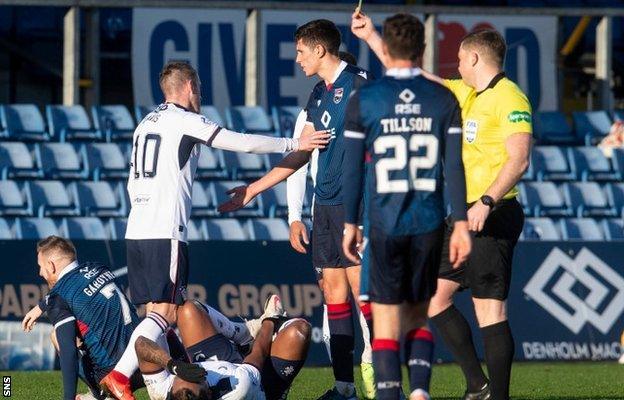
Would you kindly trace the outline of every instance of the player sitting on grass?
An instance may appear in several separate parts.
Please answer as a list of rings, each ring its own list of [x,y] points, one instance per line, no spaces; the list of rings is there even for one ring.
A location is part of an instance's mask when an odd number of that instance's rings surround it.
[[[135,345],[140,367],[151,400],[178,399],[277,400],[286,398],[291,384],[305,362],[310,340],[311,326],[303,319],[286,319],[280,298],[274,294],[267,301],[264,313],[259,319],[248,321],[246,327],[232,322],[212,308],[197,302],[188,301],[178,309],[178,326],[186,352],[182,354],[167,351],[161,339],[158,344],[142,336],[138,338]],[[248,343],[251,338],[255,339],[250,353],[244,358],[234,345]],[[191,358],[191,363],[184,359],[187,353]]]

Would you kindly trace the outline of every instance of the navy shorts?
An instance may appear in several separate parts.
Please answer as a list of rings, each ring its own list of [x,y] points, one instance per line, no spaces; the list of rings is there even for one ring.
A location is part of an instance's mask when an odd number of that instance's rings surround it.
[[[342,250],[342,241],[344,234],[344,221],[345,221],[343,205],[324,205],[314,204],[312,235],[312,252],[313,266],[317,273],[317,280],[320,276],[319,273],[322,268],[345,268],[355,265],[345,255]]]
[[[431,232],[417,235],[399,236],[390,236],[379,230],[372,228],[368,231],[367,243],[364,250],[365,266],[362,273],[368,272],[368,289],[369,301],[382,304],[400,304],[404,302],[417,303],[430,300],[435,293],[437,286],[437,279],[444,236],[444,227],[442,226]]]
[[[266,357],[261,373],[261,381],[265,394],[266,400],[286,400],[292,383],[305,362],[305,360],[300,360],[296,361],[286,360],[274,356]]]
[[[143,240],[126,240],[127,250],[128,277],[131,299],[134,304],[144,304],[149,302],[177,304],[182,305],[186,298],[186,291],[189,265],[187,243],[172,239],[145,239]]]
[[[193,363],[206,361],[215,358],[220,361],[225,361],[236,364],[239,364],[243,362],[243,358],[237,349],[234,343],[221,334],[217,334],[191,346],[186,349]]]

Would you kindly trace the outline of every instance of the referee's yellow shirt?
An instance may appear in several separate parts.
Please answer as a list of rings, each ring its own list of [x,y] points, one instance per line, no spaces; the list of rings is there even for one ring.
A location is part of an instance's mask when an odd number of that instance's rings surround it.
[[[472,88],[468,86],[460,79],[445,81],[447,86],[455,95],[462,110],[463,130],[463,139],[462,154],[466,177],[467,203],[476,202],[487,190],[495,180],[508,157],[505,142],[508,137],[515,133],[532,133],[532,125],[531,106],[526,96],[517,85],[502,74],[498,74],[492,81],[486,90],[478,93]],[[503,198],[508,199],[513,198],[519,193],[515,186]]]

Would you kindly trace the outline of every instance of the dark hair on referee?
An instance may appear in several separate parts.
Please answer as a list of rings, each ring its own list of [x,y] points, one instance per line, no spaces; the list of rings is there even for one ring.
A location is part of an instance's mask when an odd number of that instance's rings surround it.
[[[202,386],[200,390],[197,394],[188,388],[183,388],[173,393],[170,398],[173,400],[211,400],[213,399],[211,391],[206,387]]]
[[[400,13],[385,19],[383,27],[383,40],[386,45],[388,53],[392,58],[415,61],[422,57],[425,48],[424,35],[424,27],[420,20],[415,16],[407,13]]]
[[[495,30],[479,30],[468,34],[462,39],[461,46],[467,49],[480,50],[484,56],[488,58],[492,63],[502,69],[504,62],[507,48],[505,40],[499,32]]]
[[[189,80],[196,84],[200,83],[196,70],[192,67],[190,63],[183,61],[169,61],[163,68],[160,73],[159,80],[160,87],[164,95],[174,93],[185,84]]]
[[[38,253],[44,254],[50,252],[55,251],[59,253],[63,256],[72,260],[76,260],[76,250],[73,244],[70,240],[57,236],[53,235],[39,241],[36,248]]]
[[[341,41],[341,36],[340,32],[334,23],[325,19],[317,19],[309,22],[299,27],[296,31],[294,36],[295,42],[301,41],[310,48],[320,44],[325,50],[327,52],[335,56],[339,56],[339,49]]]
[[[344,51],[339,51],[339,53],[338,55],[341,60],[344,61],[348,64],[355,65],[357,65],[357,61],[354,55],[348,52]]]

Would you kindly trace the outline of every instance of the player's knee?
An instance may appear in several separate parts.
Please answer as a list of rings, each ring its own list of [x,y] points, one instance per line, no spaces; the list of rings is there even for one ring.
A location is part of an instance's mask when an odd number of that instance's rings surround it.
[[[302,319],[299,319],[292,322],[283,332],[289,341],[301,341],[308,342],[311,337],[311,333],[312,329],[310,323]]]
[[[193,321],[199,311],[194,301],[186,301],[183,305],[179,306],[177,310],[177,316],[178,324],[183,324],[189,321]]]

